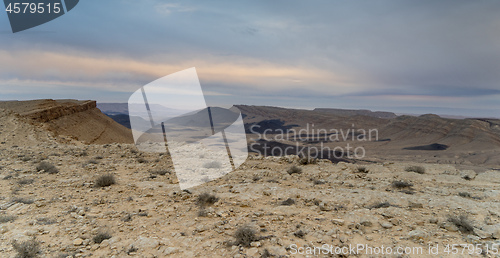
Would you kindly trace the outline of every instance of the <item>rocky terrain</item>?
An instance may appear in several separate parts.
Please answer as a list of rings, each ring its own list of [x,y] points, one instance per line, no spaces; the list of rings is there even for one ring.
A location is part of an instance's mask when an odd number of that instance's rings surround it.
[[[459,170],[449,165],[395,163],[373,164],[365,166],[343,163],[333,164],[328,161],[320,161],[315,164],[302,165],[296,156],[276,157],[252,157],[236,171],[216,180],[186,191],[180,191],[168,158],[163,155],[137,152],[134,146],[120,144],[77,146],[52,143],[35,147],[2,147],[0,163],[1,170],[0,219],[0,257],[14,257],[13,241],[38,241],[42,257],[125,257],[129,256],[154,257],[291,257],[294,251],[290,246],[311,247],[327,244],[339,247],[361,244],[377,247],[418,247],[439,246],[441,256],[446,257],[444,246],[448,244],[479,244],[492,247],[500,242],[500,171],[488,171],[478,175],[474,172]],[[246,226],[255,231],[255,238],[251,237],[247,245],[237,242],[235,231]],[[104,174],[113,174],[117,184],[97,188],[97,179]],[[55,165],[57,173],[36,169],[42,161]],[[204,192],[214,196],[215,202],[200,203],[200,197]],[[405,172],[408,165],[422,166],[426,172]],[[288,173],[295,164],[302,173]],[[97,243],[99,234],[110,238]],[[389,255],[389,257],[412,257],[413,255]]]
[[[328,160],[306,161],[294,155],[279,157],[266,157],[252,155],[235,171],[218,179],[181,192],[169,157],[163,153],[142,153],[132,144],[121,143],[87,144],[72,137],[54,133],[31,119],[11,111],[0,110],[0,257],[15,257],[23,252],[28,257],[239,257],[429,257],[429,249],[439,248],[436,257],[464,257],[469,256],[500,257],[496,249],[500,247],[500,171],[483,166],[477,172],[457,165],[424,163],[417,159],[402,161],[360,161],[355,164],[340,162],[335,164]],[[354,252],[350,249],[359,245],[374,248],[392,248],[393,254]],[[333,247],[329,252],[306,253],[325,245]],[[451,254],[454,243],[458,254]],[[478,246],[484,251],[478,255]]]

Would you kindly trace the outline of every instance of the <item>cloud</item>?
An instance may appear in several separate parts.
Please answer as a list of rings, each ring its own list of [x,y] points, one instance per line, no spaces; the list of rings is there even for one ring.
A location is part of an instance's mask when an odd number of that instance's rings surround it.
[[[344,78],[331,72],[311,67],[287,66],[250,58],[234,58],[230,61],[213,57],[209,59],[199,59],[173,62],[168,64],[134,60],[126,57],[102,56],[93,56],[86,53],[63,53],[31,50],[14,52],[6,51],[0,51],[0,75],[3,79],[0,84],[5,85],[28,85],[33,84],[45,87],[49,85],[55,86],[85,86],[96,89],[105,89],[111,91],[133,91],[144,84],[159,78],[191,67],[196,65],[202,84],[217,85],[230,85],[231,90],[248,88],[252,91],[267,92],[277,92],[289,90],[301,90],[309,86],[308,90],[319,92],[324,90],[320,87],[327,81],[331,83],[345,84]],[[211,90],[211,95],[227,95],[223,86],[218,92]],[[337,93],[348,92],[354,88],[345,87],[337,89]]]
[[[194,7],[184,6],[178,3],[162,3],[156,5],[156,9],[159,13],[169,15],[175,12],[192,12],[196,10],[196,8]]]

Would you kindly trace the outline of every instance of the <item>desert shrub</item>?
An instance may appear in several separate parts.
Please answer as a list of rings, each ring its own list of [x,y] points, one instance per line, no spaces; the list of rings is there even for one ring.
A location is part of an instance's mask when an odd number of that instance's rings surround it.
[[[467,192],[461,192],[457,194],[461,197],[468,198],[472,198],[471,194]]]
[[[326,182],[325,180],[321,179],[312,179],[312,180],[314,184],[314,185],[318,185],[325,184]]]
[[[209,206],[215,204],[219,199],[219,198],[212,194],[207,193],[203,193],[198,196],[196,203],[198,206],[203,207]]]
[[[448,219],[448,221],[454,224],[459,230],[461,232],[465,234],[468,234],[473,233],[474,227],[473,229],[472,223],[471,223],[466,215],[461,215],[459,216],[450,216]]]
[[[255,183],[256,182],[260,180],[262,178],[257,175],[254,175],[252,179]]]
[[[286,206],[290,206],[294,204],[295,204],[295,200],[291,198],[288,198],[288,199],[282,202],[281,205]]]
[[[145,163],[149,162],[145,159],[141,157],[139,158],[137,158],[137,162],[140,163]]]
[[[88,161],[87,164],[99,164],[99,161],[94,159],[92,159]]]
[[[413,185],[413,184],[408,182],[402,181],[393,181],[391,185],[392,187],[400,189],[405,188],[412,187]]]
[[[304,231],[300,230],[295,232],[294,231],[294,236],[298,237],[299,238],[304,238],[306,234]]]
[[[127,250],[127,255],[131,255],[129,254],[134,253],[138,251],[138,248],[137,248],[132,245],[133,246],[129,246],[131,247]]]
[[[14,216],[8,215],[4,215],[0,214],[0,224],[14,221],[17,218]]]
[[[22,179],[17,182],[19,185],[25,185],[32,184],[34,181],[34,179]]]
[[[474,179],[472,177],[468,175],[464,175],[462,178],[465,180],[468,180],[469,181]]]
[[[8,175],[4,177],[3,176],[3,180],[8,180],[13,178],[13,176],[12,175]]]
[[[287,173],[291,175],[294,174],[301,174],[302,172],[302,168],[295,166],[290,167],[287,171]]]
[[[95,183],[95,187],[105,187],[110,186],[114,184],[116,184],[116,182],[115,178],[113,174],[105,174],[107,175],[102,175],[96,179]]]
[[[388,202],[379,202],[377,203],[376,203],[368,207],[368,209],[372,209],[387,208],[391,206],[393,206]]]
[[[238,228],[234,235],[235,239],[234,245],[241,245],[245,247],[249,247],[251,243],[258,240],[255,230],[248,226],[243,226],[239,228]]]
[[[105,240],[112,238],[112,237],[109,233],[101,232],[99,233],[92,238],[93,242],[99,244],[103,242]]]
[[[12,201],[13,202],[25,204],[30,204],[34,203],[34,200],[20,197],[15,197],[17,198],[13,198]]]
[[[357,167],[356,171],[360,173],[368,173],[369,171],[366,167],[362,166],[361,167]]]
[[[13,242],[12,245],[14,249],[17,253],[16,258],[29,258],[38,257],[41,252],[40,245],[40,244],[34,237],[33,239],[25,241],[20,243],[16,241]]]
[[[222,167],[222,164],[220,162],[216,161],[211,161],[206,163],[202,166],[205,168],[210,169],[218,169]]]
[[[133,217],[131,214],[129,214],[125,215],[122,219],[122,221],[127,222],[128,222],[132,221]]]
[[[309,156],[307,157],[301,157],[298,162],[302,165],[315,164],[317,163],[318,159],[314,158],[312,158]]]
[[[409,172],[413,172],[421,174],[424,174],[426,170],[425,169],[424,167],[420,166],[409,166],[407,167],[406,167],[405,171]]]
[[[274,257],[274,255],[270,253],[268,249],[264,249],[263,254],[262,252],[261,258],[267,258]]]
[[[40,162],[36,168],[37,171],[42,171],[42,170],[50,174],[55,174],[59,172],[59,170],[53,165],[47,162],[43,161],[41,162]]]

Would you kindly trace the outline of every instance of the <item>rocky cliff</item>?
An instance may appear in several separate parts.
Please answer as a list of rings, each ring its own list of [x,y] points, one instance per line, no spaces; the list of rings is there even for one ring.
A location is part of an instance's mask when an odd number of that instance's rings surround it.
[[[97,109],[96,101],[88,100],[60,100],[45,99],[41,100],[19,101],[4,101],[0,102],[0,109],[8,110],[16,114],[24,121],[48,131],[56,136],[66,136],[72,139],[88,144],[125,143],[132,143],[133,141],[130,130],[117,123]]]

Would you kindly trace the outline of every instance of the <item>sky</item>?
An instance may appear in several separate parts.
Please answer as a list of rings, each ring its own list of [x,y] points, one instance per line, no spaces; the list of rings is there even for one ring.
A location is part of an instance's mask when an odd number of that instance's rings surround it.
[[[177,1],[147,0],[84,0],[68,13],[57,19],[24,32],[12,33],[6,13],[0,10],[0,100],[21,100],[47,98],[93,99],[102,102],[126,102],[132,93],[144,85],[164,76],[192,67],[196,68],[208,105],[229,105],[236,104],[261,105],[311,109],[316,107],[327,108],[366,109],[420,114],[429,113],[483,117],[500,117],[500,1],[430,0],[357,1],[323,0],[305,1],[301,0]]]

